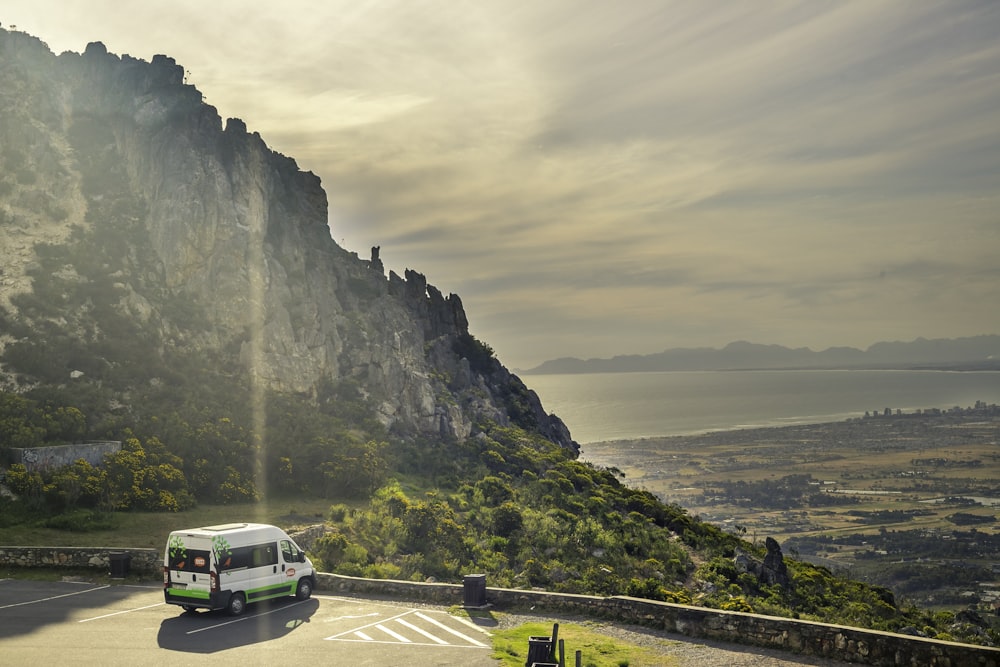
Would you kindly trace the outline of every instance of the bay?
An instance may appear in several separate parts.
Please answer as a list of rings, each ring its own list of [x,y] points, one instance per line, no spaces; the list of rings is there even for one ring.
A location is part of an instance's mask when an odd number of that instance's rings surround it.
[[[714,431],[840,421],[874,411],[899,410],[908,413],[918,410],[972,406],[979,400],[989,404],[1000,404],[1000,371],[772,370],[768,371],[705,371],[529,375],[522,378],[539,396],[546,411],[560,416],[580,444],[627,439],[693,434]]]

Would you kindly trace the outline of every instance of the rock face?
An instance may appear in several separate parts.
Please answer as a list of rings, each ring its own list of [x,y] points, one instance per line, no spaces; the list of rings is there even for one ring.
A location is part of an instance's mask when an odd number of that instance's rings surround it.
[[[299,170],[294,160],[274,152],[238,118],[223,120],[194,87],[185,83],[184,69],[167,56],[155,56],[151,62],[110,54],[101,43],[91,43],[83,54],[53,55],[45,44],[27,34],[0,29],[0,251],[0,306],[18,319],[12,296],[32,291],[30,271],[37,263],[38,244],[63,244],[76,229],[98,234],[108,215],[134,226],[134,234],[115,240],[122,265],[113,278],[121,314],[163,330],[165,345],[233,353],[258,382],[269,389],[311,395],[322,382],[352,379],[375,405],[385,426],[405,432],[463,438],[483,419],[524,426],[568,447],[576,447],[562,421],[545,413],[536,395],[492,357],[491,351],[469,335],[466,315],[458,295],[445,296],[416,271],[385,275],[375,247],[369,262],[337,246],[327,225],[327,198],[317,175]],[[177,315],[177,303],[194,304],[208,315],[197,327]],[[24,380],[0,368],[7,388]],[[11,340],[9,331],[0,330],[0,346]],[[75,275],[74,266],[66,266],[67,281]]]
[[[766,554],[760,572],[760,579],[763,584],[768,585],[778,585],[786,589],[789,586],[790,580],[788,572],[779,543],[771,537],[767,537],[765,544],[766,550]]]
[[[765,542],[766,554],[762,562],[754,558],[741,549],[737,549],[734,559],[734,564],[738,571],[752,574],[757,577],[758,582],[762,585],[778,585],[786,589],[791,582],[779,543],[771,537],[767,537]]]

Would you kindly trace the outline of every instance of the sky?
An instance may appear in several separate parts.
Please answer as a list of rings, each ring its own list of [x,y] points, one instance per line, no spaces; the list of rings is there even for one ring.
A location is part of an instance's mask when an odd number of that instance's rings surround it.
[[[0,24],[34,34],[60,54],[100,40],[110,52],[150,60],[158,53],[173,57],[223,118],[240,117],[274,149],[320,176],[329,199],[331,234],[337,243],[367,259],[376,244],[387,271],[417,270],[443,292],[461,296],[473,332],[511,369],[528,369],[547,359],[657,353],[673,347],[720,347],[737,340],[822,350],[835,345],[866,348],[874,342],[1000,334],[1000,39],[1000,3],[990,0],[723,1],[719,0],[409,0],[243,1],[4,0]]]

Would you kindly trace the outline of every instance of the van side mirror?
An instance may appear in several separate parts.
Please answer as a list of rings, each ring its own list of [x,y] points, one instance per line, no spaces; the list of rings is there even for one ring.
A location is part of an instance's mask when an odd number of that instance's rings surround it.
[[[298,562],[300,562],[304,563],[306,560],[306,555],[304,551],[300,550],[298,553]]]

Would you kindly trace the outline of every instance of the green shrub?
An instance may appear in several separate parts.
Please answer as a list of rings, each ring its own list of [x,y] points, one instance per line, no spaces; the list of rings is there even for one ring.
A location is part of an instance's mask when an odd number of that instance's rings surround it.
[[[346,519],[350,512],[350,508],[344,504],[334,504],[329,508],[326,519],[332,523],[341,523]]]

